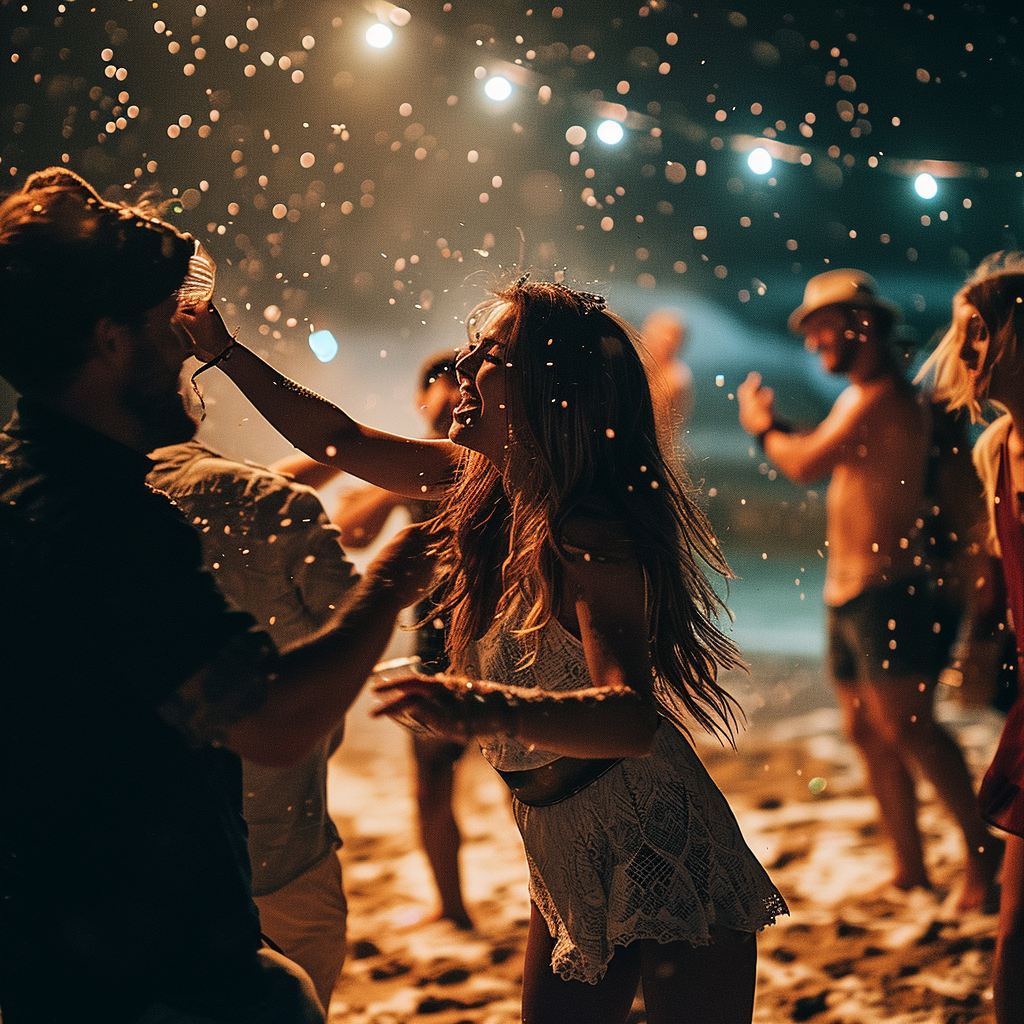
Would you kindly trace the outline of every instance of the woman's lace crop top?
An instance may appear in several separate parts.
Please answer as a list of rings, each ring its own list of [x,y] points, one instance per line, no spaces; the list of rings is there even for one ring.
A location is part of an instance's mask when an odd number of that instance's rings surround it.
[[[497,622],[486,635],[475,644],[481,679],[547,691],[564,692],[588,688],[593,685],[581,642],[553,619],[541,630],[539,647],[534,664],[523,667],[521,659],[532,650],[534,636],[517,637],[507,622]],[[562,755],[555,752],[532,748],[512,738],[500,738],[492,746],[482,747],[484,755],[494,767],[505,770],[519,770],[535,768],[553,761]]]

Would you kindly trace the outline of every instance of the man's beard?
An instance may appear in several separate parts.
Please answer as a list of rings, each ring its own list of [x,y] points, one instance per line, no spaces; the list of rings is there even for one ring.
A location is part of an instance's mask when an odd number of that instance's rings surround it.
[[[191,440],[195,435],[199,425],[186,409],[178,375],[173,376],[159,360],[147,360],[143,352],[136,349],[122,396],[123,405],[135,418],[142,429],[147,452],[156,448]]]
[[[845,339],[834,351],[834,363],[829,369],[830,373],[836,375],[846,375],[856,362],[858,353],[856,340]]]

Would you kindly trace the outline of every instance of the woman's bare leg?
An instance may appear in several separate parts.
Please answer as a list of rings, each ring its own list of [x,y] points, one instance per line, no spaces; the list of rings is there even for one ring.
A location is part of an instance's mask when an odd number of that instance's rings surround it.
[[[577,981],[565,981],[551,970],[551,955],[554,943],[548,931],[546,923],[535,905],[531,905],[531,916],[524,969],[522,1024],[624,1024],[638,989],[640,977],[640,943],[616,950],[603,980],[594,985]]]
[[[563,980],[551,970],[550,962],[553,943],[544,920],[535,906],[531,906],[531,919],[524,973],[523,1024],[623,1024],[627,1018],[642,974],[648,1024],[750,1024],[753,1012],[757,956],[756,935],[721,929],[709,946],[694,946],[684,941],[662,944],[647,939],[616,950],[604,978],[597,985]]]
[[[661,944],[651,940],[640,941],[643,990],[648,1024],[750,1024],[753,1012],[757,958],[756,935],[719,928],[711,945],[695,946],[683,941]]]
[[[996,1020],[1000,1024],[1016,1024],[1024,1019],[1024,929],[1024,838],[1008,834],[1004,861],[998,934],[993,969],[993,978]]]

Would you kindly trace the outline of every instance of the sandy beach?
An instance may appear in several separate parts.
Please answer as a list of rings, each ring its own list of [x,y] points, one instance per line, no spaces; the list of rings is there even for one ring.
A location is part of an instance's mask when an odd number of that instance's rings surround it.
[[[902,894],[885,885],[891,874],[889,855],[856,756],[841,735],[838,714],[815,659],[751,655],[751,676],[732,675],[727,683],[748,712],[749,723],[734,752],[697,736],[699,755],[729,799],[747,839],[787,899],[792,914],[761,934],[755,1022],[816,1021],[822,1024],[971,1024],[993,1021],[988,976],[997,920],[993,913],[956,911],[962,850],[949,818],[927,785],[921,784],[928,862],[935,890]],[[343,862],[350,907],[350,955],[330,1008],[331,1022],[386,1024],[424,1020],[445,1024],[516,1024],[528,911],[525,864],[503,784],[476,750],[465,755],[457,778],[457,812],[464,832],[463,869],[467,901],[477,927],[467,934],[441,922],[415,923],[432,913],[433,897],[426,862],[417,844],[407,735],[393,722],[368,717],[375,699],[367,691],[349,714],[346,738],[331,765],[331,808],[344,838]],[[991,755],[1002,721],[995,711],[961,709],[944,689],[940,694],[941,716],[953,727],[977,778]],[[630,1016],[632,1024],[646,1021],[641,998]]]

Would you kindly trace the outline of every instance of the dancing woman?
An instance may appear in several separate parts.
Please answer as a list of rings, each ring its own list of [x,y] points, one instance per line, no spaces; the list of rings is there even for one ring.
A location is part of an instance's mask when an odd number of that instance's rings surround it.
[[[383,712],[416,721],[442,736],[475,736],[514,794],[514,809],[529,861],[532,910],[524,977],[523,1020],[529,1024],[623,1024],[642,980],[649,1023],[748,1024],[753,1012],[757,931],[788,909],[745,842],[732,813],[686,737],[693,723],[730,741],[735,727],[734,703],[717,681],[718,670],[739,665],[738,653],[714,622],[722,606],[701,565],[728,576],[728,566],[659,429],[636,333],[595,295],[521,278],[479,305],[468,321],[469,339],[455,364],[462,394],[447,439],[419,441],[371,429],[282,376],[228,335],[218,317],[201,305],[193,315],[196,342],[285,436],[311,456],[410,497],[439,498],[439,579],[444,587],[452,677],[421,677],[401,681],[387,694]]]
[[[934,370],[936,399],[945,400],[951,409],[966,407],[975,423],[994,407],[1001,411],[975,443],[974,460],[988,498],[991,552],[1001,556],[1008,602],[1017,635],[1018,697],[1008,713],[994,759],[981,784],[979,799],[983,816],[1008,834],[1003,865],[999,926],[993,969],[996,1018],[999,1024],[1017,1024],[1024,1019],[1024,824],[1024,600],[1024,326],[1024,252],[997,252],[984,260],[953,298],[953,319],[950,328],[920,372],[922,376]]]

